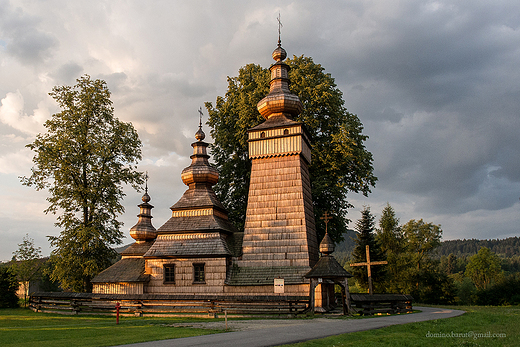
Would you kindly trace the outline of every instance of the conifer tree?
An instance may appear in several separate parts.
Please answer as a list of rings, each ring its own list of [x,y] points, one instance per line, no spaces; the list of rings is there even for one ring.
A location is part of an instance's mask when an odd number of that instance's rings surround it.
[[[381,261],[386,260],[382,252],[379,244],[376,240],[375,233],[375,217],[371,214],[370,207],[365,206],[361,213],[362,217],[356,223],[355,229],[357,233],[356,246],[352,253],[353,262],[357,263],[362,262],[366,262],[367,258],[366,253],[366,246],[369,245],[370,259],[372,261]],[[364,288],[368,288],[368,274],[366,266],[356,266],[351,268],[352,273],[357,283]],[[383,264],[383,266],[378,265],[371,268],[372,279],[375,288],[381,289],[386,271]]]
[[[410,256],[406,252],[406,241],[394,209],[388,202],[382,211],[379,223],[379,228],[376,235],[376,240],[380,246],[381,251],[388,262],[386,266],[386,274],[384,282],[385,290],[392,293],[398,293],[402,291],[404,275],[406,268],[409,264],[410,260]]]

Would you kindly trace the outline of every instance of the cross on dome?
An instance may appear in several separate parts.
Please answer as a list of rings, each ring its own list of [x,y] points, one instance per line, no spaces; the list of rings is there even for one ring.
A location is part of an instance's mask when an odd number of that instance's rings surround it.
[[[279,11],[279,14],[277,18],[278,24],[278,34],[279,32],[278,46],[281,46],[281,27],[283,27],[283,25],[281,21],[281,16]]]

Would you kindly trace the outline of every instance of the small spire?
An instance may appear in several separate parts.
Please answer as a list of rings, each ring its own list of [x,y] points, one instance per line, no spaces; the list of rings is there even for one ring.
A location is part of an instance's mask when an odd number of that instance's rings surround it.
[[[203,141],[205,138],[205,134],[202,129],[202,118],[203,114],[202,107],[199,107],[199,111],[198,109],[199,115],[199,130],[196,132],[195,137],[198,141]]]
[[[130,230],[130,236],[135,239],[138,243],[155,239],[157,236],[156,230],[153,226],[151,222],[152,217],[151,210],[155,207],[148,202],[152,199],[151,198],[148,193],[148,184],[147,184],[149,176],[147,170],[145,173],[145,192],[142,198],[143,203],[139,205],[140,211],[137,224],[133,226]]]
[[[148,173],[146,170],[145,177],[145,193],[142,197],[142,201],[146,203],[148,203],[151,199],[151,198],[148,193],[148,186],[147,184],[149,176],[148,177]]]
[[[320,252],[324,255],[329,255],[334,252],[335,247],[334,243],[328,234],[328,226],[327,228],[328,223],[332,218],[333,217],[329,216],[327,211],[325,211],[324,216],[319,218],[323,220],[324,220],[326,227],[326,233],[319,246]]]
[[[278,24],[278,31],[279,35],[278,42],[278,46],[281,47],[281,27],[283,27],[283,24],[281,22],[281,15],[279,11],[279,14],[277,18]]]
[[[202,120],[203,112],[201,107],[199,107],[199,128],[195,135],[197,141],[191,144],[193,148],[193,153],[190,157],[192,161],[191,165],[187,167],[182,171],[181,176],[183,183],[189,186],[195,183],[199,183],[213,185],[218,182],[218,171],[209,164],[207,151],[208,143],[201,141],[205,139],[205,134],[202,129]]]

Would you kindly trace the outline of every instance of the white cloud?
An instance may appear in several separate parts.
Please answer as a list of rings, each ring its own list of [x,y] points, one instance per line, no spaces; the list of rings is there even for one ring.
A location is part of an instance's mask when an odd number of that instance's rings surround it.
[[[0,156],[0,173],[6,174],[10,174],[23,175],[27,173],[28,169],[31,165],[32,161],[32,154],[28,149],[23,149],[13,153],[8,153]]]
[[[33,115],[27,115],[24,110],[24,98],[18,89],[16,92],[10,92],[1,100],[0,113],[0,121],[5,124],[10,126],[15,129],[29,135],[35,135],[45,130],[43,124],[50,116],[50,112],[43,102],[39,103],[38,108],[33,111]]]
[[[374,153],[374,165],[379,181],[369,198],[352,197],[357,209],[364,203],[371,205],[376,213],[389,201],[405,222],[413,218],[441,224],[448,237],[485,237],[514,234],[513,223],[519,224],[515,193],[519,189],[520,171],[519,151],[520,71],[517,67],[520,60],[520,3],[506,0],[485,0],[473,2],[397,0],[379,1],[218,1],[168,1],[146,6],[137,1],[46,1],[0,0],[0,172],[11,176],[30,173],[30,155],[22,150],[28,138],[43,130],[42,124],[57,108],[47,93],[56,85],[72,85],[82,73],[105,79],[112,94],[116,117],[134,123],[144,144],[142,170],[149,170],[156,227],[163,223],[171,212],[168,207],[175,203],[186,188],[180,179],[180,171],[188,165],[198,121],[198,108],[206,101],[214,102],[227,91],[227,76],[235,76],[241,66],[252,62],[268,68],[278,38],[276,17],[281,13],[283,46],[289,54],[310,56],[330,73],[344,94],[347,108],[358,115],[370,138],[365,145]],[[133,192],[126,197],[127,213],[123,218],[128,226],[135,224],[140,195]],[[12,196],[25,195],[27,187],[16,187]],[[348,218],[358,219],[358,211],[350,211]],[[22,230],[19,224],[7,230]],[[205,127],[208,143],[210,131]]]

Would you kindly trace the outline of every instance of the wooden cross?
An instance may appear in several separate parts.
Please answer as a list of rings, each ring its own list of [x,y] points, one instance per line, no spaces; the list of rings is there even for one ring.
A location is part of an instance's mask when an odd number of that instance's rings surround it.
[[[200,116],[199,117],[199,126],[201,129],[202,125],[202,118],[203,114],[202,107],[201,108],[200,106],[198,111]]]
[[[379,265],[388,264],[388,262],[386,261],[381,261],[371,262],[370,260],[369,245],[366,245],[366,256],[367,262],[349,264],[351,265],[349,266],[367,266],[368,274],[369,294],[372,295],[373,293],[373,289],[371,273],[371,266],[374,265]]]
[[[281,22],[281,18],[280,11],[278,17],[279,18],[277,18],[279,26],[278,30],[279,34],[279,38],[278,43],[281,44],[281,27],[283,27],[282,23]]]
[[[328,232],[327,227],[329,220],[333,219],[331,218],[333,217],[329,216],[327,211],[325,211],[323,217],[320,217],[320,219],[324,220],[326,227],[326,233]]]

